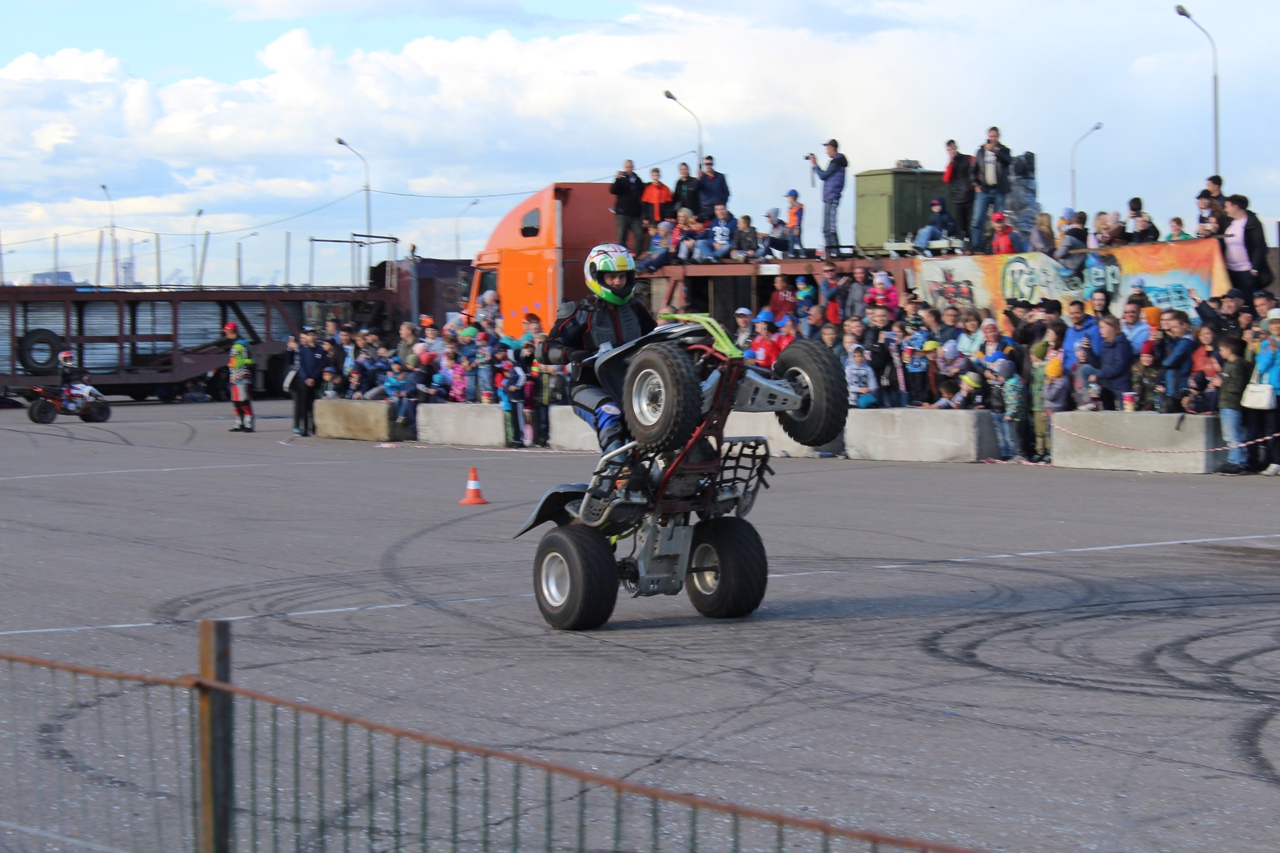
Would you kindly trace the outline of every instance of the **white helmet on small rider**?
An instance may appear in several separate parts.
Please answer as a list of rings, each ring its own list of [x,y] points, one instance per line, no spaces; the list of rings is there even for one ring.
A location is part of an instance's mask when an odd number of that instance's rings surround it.
[[[74,356],[72,350],[65,350],[58,353],[58,361],[60,366],[67,367],[74,365]]]

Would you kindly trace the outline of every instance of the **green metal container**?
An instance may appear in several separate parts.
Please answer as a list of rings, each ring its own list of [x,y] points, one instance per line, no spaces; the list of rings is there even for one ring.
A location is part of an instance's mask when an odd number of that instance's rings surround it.
[[[893,168],[866,171],[856,174],[856,242],[863,249],[880,249],[892,237],[898,241],[903,241],[908,233],[916,232],[928,222],[931,215],[929,203],[933,197],[947,198],[941,172],[916,169]]]

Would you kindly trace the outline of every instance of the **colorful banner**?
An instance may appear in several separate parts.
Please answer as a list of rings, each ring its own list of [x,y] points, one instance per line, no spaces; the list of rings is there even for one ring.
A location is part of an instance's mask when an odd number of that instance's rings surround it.
[[[999,315],[1010,300],[1020,299],[1034,303],[1044,298],[1060,299],[1064,307],[1074,299],[1086,300],[1098,288],[1113,293],[1113,304],[1123,303],[1134,290],[1142,290],[1156,307],[1194,312],[1193,295],[1204,298],[1225,293],[1230,286],[1218,241],[1211,238],[1120,247],[1088,253],[1085,266],[1077,277],[1071,277],[1053,257],[1040,253],[988,256],[983,255],[924,258],[916,260],[916,292],[935,307],[986,308]]]

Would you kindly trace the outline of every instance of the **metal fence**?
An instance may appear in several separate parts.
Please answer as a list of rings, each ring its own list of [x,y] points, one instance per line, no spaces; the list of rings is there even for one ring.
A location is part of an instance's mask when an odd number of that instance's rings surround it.
[[[952,846],[887,836],[661,790],[504,752],[374,723],[200,676],[169,678],[110,672],[17,655],[0,654],[4,693],[0,706],[0,851],[198,851],[204,853],[227,851],[511,851],[920,851],[924,853],[976,853]],[[216,643],[202,646],[202,673],[218,669]]]

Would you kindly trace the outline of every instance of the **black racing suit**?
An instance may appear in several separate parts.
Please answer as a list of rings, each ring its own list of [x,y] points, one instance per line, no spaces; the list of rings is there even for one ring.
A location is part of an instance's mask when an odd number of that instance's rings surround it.
[[[605,343],[616,346],[636,340],[652,331],[657,326],[649,311],[632,299],[622,305],[613,305],[593,295],[576,303],[566,302],[561,305],[554,325],[535,356],[539,362],[556,365],[578,362],[596,351]],[[596,430],[602,452],[610,452],[625,444],[626,429],[618,403],[598,386],[579,381],[575,371],[570,376],[570,400],[577,414]]]

